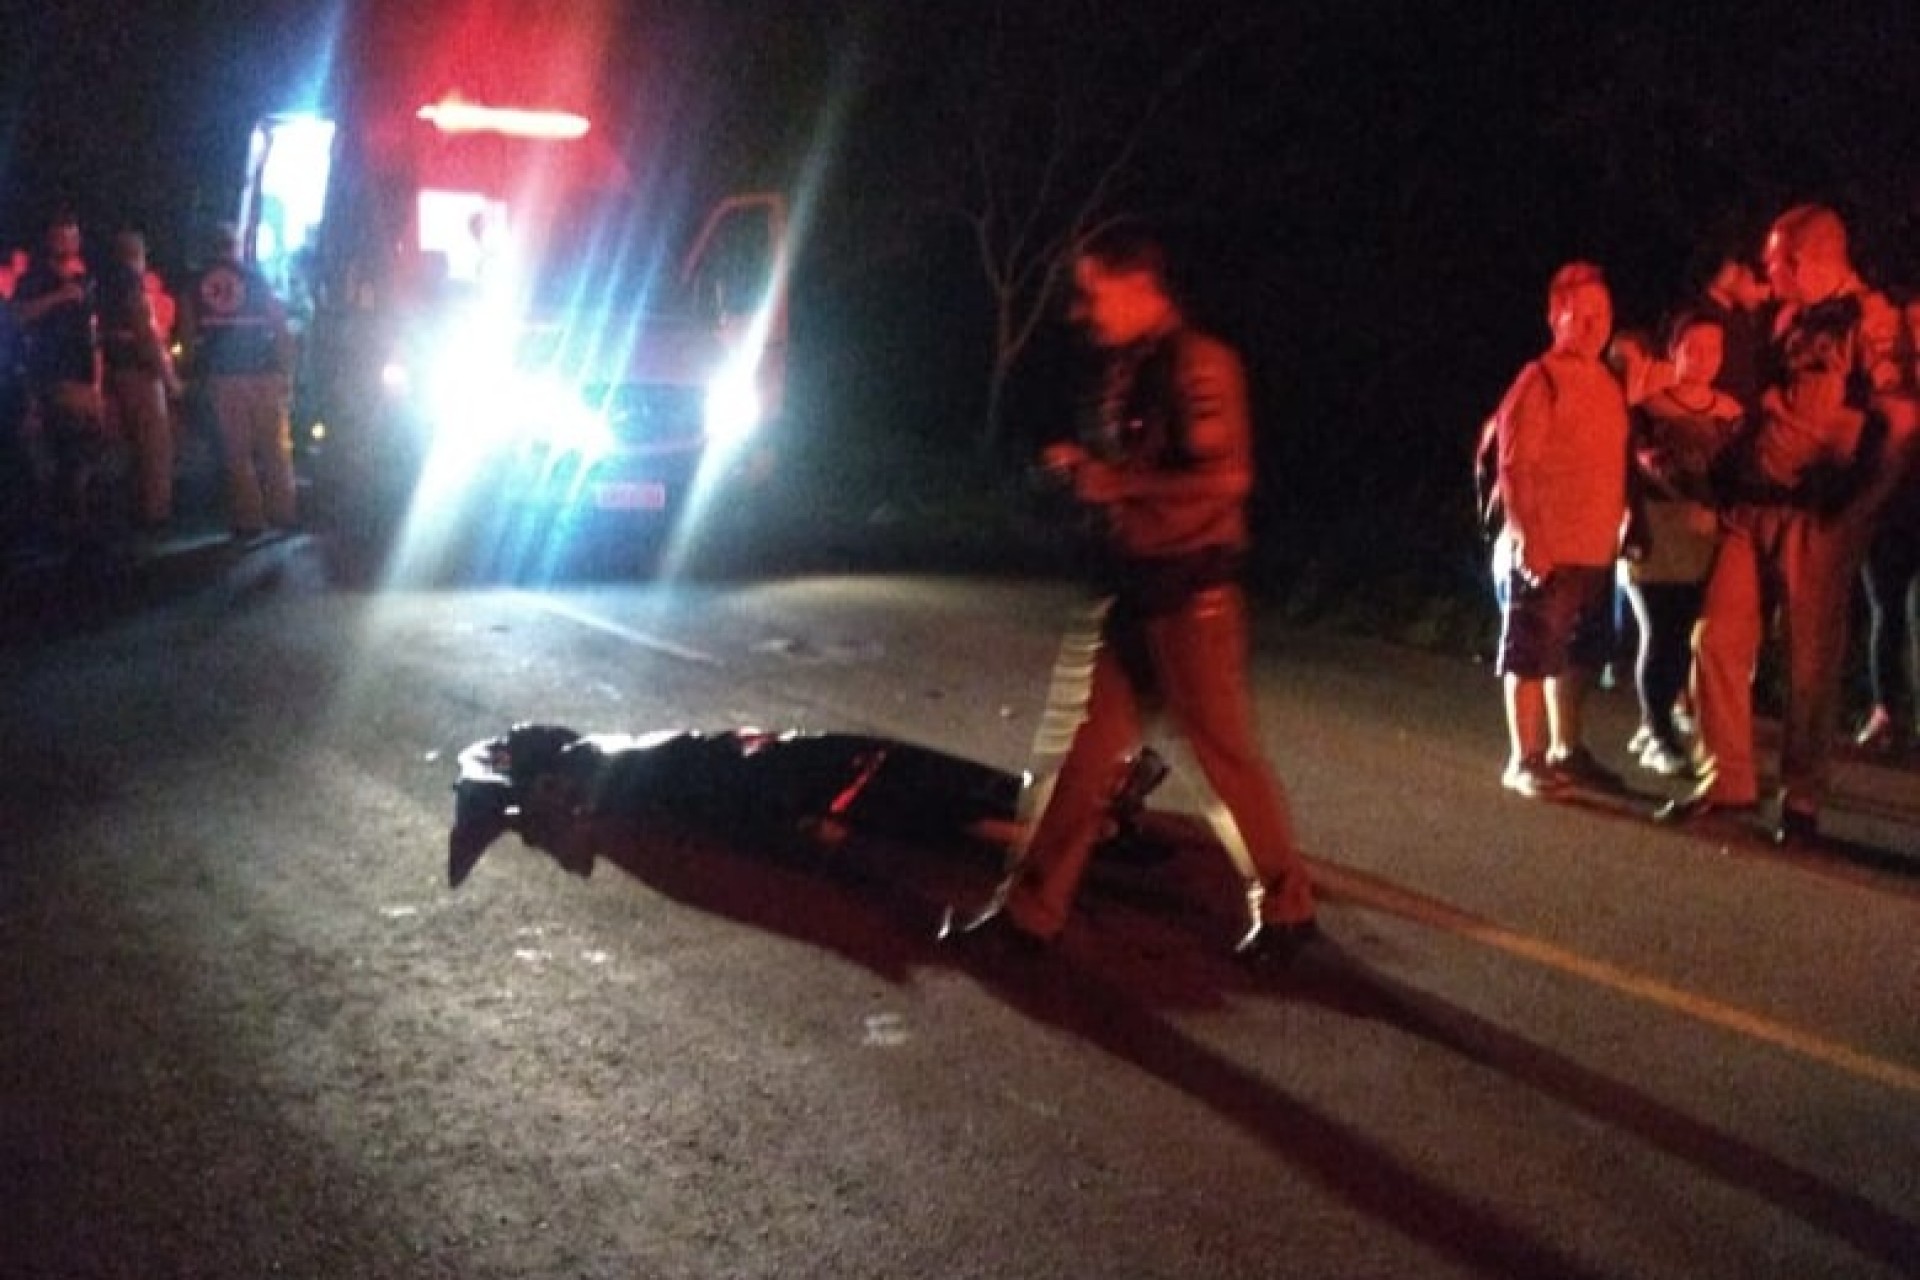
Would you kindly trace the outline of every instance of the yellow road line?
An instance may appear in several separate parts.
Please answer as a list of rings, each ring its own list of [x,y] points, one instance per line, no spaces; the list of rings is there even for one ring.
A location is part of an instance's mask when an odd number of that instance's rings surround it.
[[[1880,1058],[1754,1013],[1487,922],[1463,910],[1365,874],[1313,860],[1317,884],[1335,894],[1419,923],[1451,932],[1533,962],[1580,977],[1601,986],[1788,1051],[1859,1077],[1920,1095],[1920,1069]]]

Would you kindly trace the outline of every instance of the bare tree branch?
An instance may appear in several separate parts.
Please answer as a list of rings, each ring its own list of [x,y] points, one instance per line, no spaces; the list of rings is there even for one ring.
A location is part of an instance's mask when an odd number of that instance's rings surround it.
[[[1217,19],[1167,61],[1161,57],[1159,34],[1143,23],[1102,22],[1100,6],[1083,6],[1084,22],[1031,19],[1016,37],[1006,5],[996,5],[975,80],[960,91],[971,94],[966,142],[973,185],[954,211],[970,228],[995,312],[985,441],[992,445],[1002,435],[1001,404],[1005,384],[1064,290],[1067,263],[1086,240],[1122,216],[1144,152],[1153,145],[1181,94],[1218,54],[1233,34],[1228,22]],[[1154,70],[1137,81],[1115,65],[1129,58]],[[1045,76],[1020,75],[1037,57]],[[1044,111],[1034,109],[1037,96],[1045,98]]]

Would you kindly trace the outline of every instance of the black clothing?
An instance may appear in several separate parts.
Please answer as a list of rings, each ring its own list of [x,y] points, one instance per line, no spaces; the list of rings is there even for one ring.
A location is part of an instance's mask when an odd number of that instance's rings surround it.
[[[14,304],[10,301],[0,299],[0,394],[14,394],[24,385],[24,338]]]
[[[1723,305],[1710,299],[1700,303],[1700,312],[1717,320],[1723,332],[1723,361],[1713,385],[1733,397],[1752,419],[1768,381],[1771,362],[1769,354],[1773,309],[1765,306],[1751,308]]]
[[[279,342],[281,323],[277,303],[265,279],[256,271],[239,263],[216,263],[200,275],[186,297],[194,374],[198,377],[240,376],[282,372]]]
[[[97,329],[93,280],[83,273],[76,277],[83,289],[83,297],[59,304],[25,327],[27,372],[31,386],[41,390],[62,383],[93,383]],[[15,304],[20,307],[59,291],[69,283],[45,264],[36,264],[23,276],[16,291]]]
[[[116,372],[142,372],[159,375],[158,349],[152,330],[151,310],[141,272],[123,263],[115,263],[104,272],[98,284],[98,310],[102,353],[105,369]]]
[[[1700,615],[1704,586],[1697,582],[1638,582],[1625,588],[1644,641],[1638,648],[1634,679],[1643,723],[1667,749],[1683,755],[1684,737],[1676,726],[1673,707],[1686,689],[1693,662],[1690,645],[1693,625]]]
[[[1143,340],[1109,355],[1100,383],[1100,395],[1083,441],[1092,455],[1110,464],[1154,469],[1183,469],[1193,466],[1186,401],[1179,383],[1178,363],[1185,330],[1176,328]]]
[[[1920,465],[1918,461],[1883,513],[1863,568],[1863,584],[1869,609],[1868,670],[1874,702],[1906,721],[1920,711],[1914,696],[1920,688]]]

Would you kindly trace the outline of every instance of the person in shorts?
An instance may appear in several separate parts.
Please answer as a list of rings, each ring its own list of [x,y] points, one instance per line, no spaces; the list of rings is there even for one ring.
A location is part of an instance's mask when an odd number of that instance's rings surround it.
[[[1560,268],[1549,282],[1547,317],[1553,340],[1550,350],[1523,368],[1499,408],[1499,488],[1505,515],[1506,599],[1496,672],[1502,677],[1510,750],[1501,784],[1523,797],[1553,796],[1572,786],[1618,788],[1620,779],[1595,759],[1582,740],[1582,709],[1593,674],[1606,662],[1612,647],[1611,607],[1613,571],[1625,526],[1628,411],[1619,383],[1603,360],[1613,323],[1611,292],[1599,267],[1575,261]]]

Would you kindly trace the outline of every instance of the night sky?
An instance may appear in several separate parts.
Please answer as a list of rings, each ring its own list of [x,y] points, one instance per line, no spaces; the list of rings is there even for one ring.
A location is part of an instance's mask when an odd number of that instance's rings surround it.
[[[1211,39],[1199,71],[1170,97],[1129,167],[1126,200],[1170,231],[1196,311],[1246,349],[1270,440],[1262,455],[1270,478],[1314,511],[1362,498],[1392,503],[1456,468],[1462,444],[1516,365],[1543,343],[1541,285],[1558,261],[1587,256],[1609,268],[1624,321],[1651,325],[1679,297],[1701,248],[1728,239],[1752,250],[1771,215],[1801,199],[1832,201],[1851,221],[1863,267],[1886,285],[1920,285],[1920,21],[1910,0],[1790,5],[1763,0],[1656,5],[1122,0],[997,6],[982,0],[754,0],[701,4],[621,3],[615,49],[646,138],[718,185],[770,183],[806,193],[812,214],[795,319],[831,350],[821,367],[879,371],[890,393],[854,407],[908,418],[926,432],[973,430],[988,314],[972,244],[950,207],[968,201],[969,143],[990,115],[1003,154],[1037,146],[1063,100],[1123,122],[1181,53]],[[248,121],[310,77],[331,9],[294,0],[63,0],[55,6],[8,1],[5,86],[0,97],[0,236],[28,242],[52,202],[78,207],[95,241],[122,220],[148,227],[162,266],[182,261],[192,229],[229,211]],[[1044,433],[1056,354],[1043,338],[1027,367],[1015,434]]]

